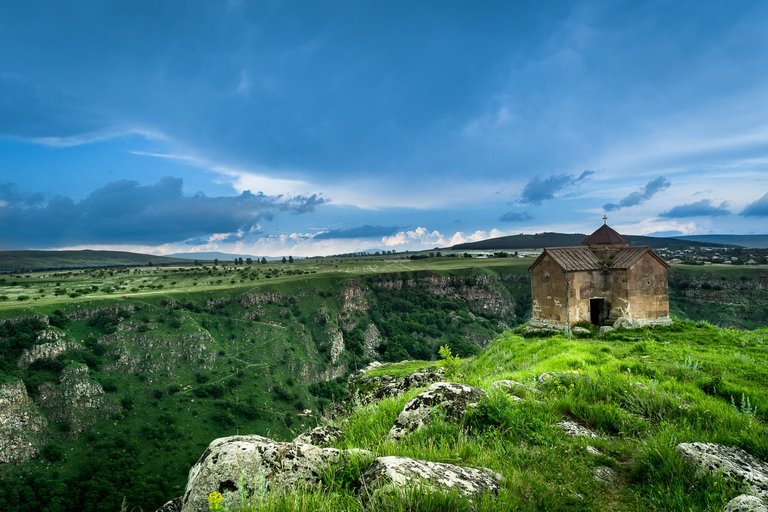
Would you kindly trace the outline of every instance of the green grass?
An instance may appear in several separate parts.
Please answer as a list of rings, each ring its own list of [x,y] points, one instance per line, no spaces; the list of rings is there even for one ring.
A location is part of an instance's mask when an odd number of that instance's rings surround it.
[[[463,363],[467,382],[487,389],[490,395],[458,422],[448,422],[437,413],[427,427],[393,443],[386,435],[405,403],[421,390],[358,408],[344,423],[344,433],[334,446],[341,448],[365,448],[381,456],[396,455],[474,467],[487,467],[507,477],[500,494],[469,503],[455,495],[437,495],[410,489],[402,496],[370,502],[337,484],[333,492],[319,490],[270,496],[259,510],[596,510],[721,510],[729,500],[745,491],[739,483],[714,476],[700,476],[676,454],[674,447],[681,442],[713,442],[741,448],[764,460],[768,460],[768,392],[768,330],[745,332],[719,328],[703,323],[678,322],[675,326],[612,333],[610,337],[567,340],[563,335],[526,339],[507,331],[479,356]],[[541,387],[542,393],[524,392],[525,401],[514,401],[503,391],[490,389],[493,381],[510,378],[532,386],[543,372],[579,370],[573,377],[556,377]],[[600,439],[569,438],[554,424],[566,415],[602,435]],[[618,478],[612,487],[594,481],[592,469],[601,464],[615,469]],[[402,374],[405,364],[376,368],[376,373]],[[751,411],[739,406],[742,395],[750,398]],[[603,452],[598,457],[587,453],[588,444]],[[407,363],[410,370],[422,367],[420,362]]]

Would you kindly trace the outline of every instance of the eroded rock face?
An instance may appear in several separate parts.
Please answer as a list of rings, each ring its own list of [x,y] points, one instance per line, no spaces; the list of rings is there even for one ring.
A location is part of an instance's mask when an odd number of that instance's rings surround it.
[[[462,467],[449,464],[425,461],[402,457],[378,457],[361,478],[362,489],[371,493],[393,489],[400,491],[408,487],[421,485],[443,492],[449,492],[455,489],[463,496],[470,498],[486,493],[497,493],[501,484],[504,480],[504,476],[485,468],[478,469]]]
[[[23,351],[17,364],[20,368],[27,369],[34,361],[45,359],[54,359],[61,354],[68,350],[81,349],[84,347],[75,341],[54,341],[53,342],[36,345],[27,350]],[[46,332],[54,332],[52,331],[43,331]]]
[[[22,381],[19,380],[0,385],[0,463],[21,463],[37,457],[39,453],[38,447],[40,437],[47,429],[47,421],[35,408]]]
[[[371,323],[364,332],[364,355],[372,358],[378,356],[378,349],[385,341],[380,331],[375,324]]]
[[[321,484],[321,474],[332,464],[338,463],[341,458],[350,456],[355,453],[374,456],[362,450],[341,450],[330,448],[324,448],[302,443],[282,443],[257,435],[233,436],[214,440],[190,471],[181,510],[185,512],[208,512],[207,496],[212,492],[220,492],[225,495],[238,492],[244,484],[246,493],[263,492],[260,487],[272,490],[279,486],[311,486]]]
[[[377,362],[373,362],[365,369],[351,375],[347,384],[347,394],[349,398],[355,397],[359,402],[364,405],[390,397],[396,396],[410,389],[426,386],[444,378],[444,369],[427,368],[402,377],[394,377],[389,375],[373,376],[367,376],[367,370],[383,365]]]
[[[463,384],[446,382],[439,382],[431,385],[423,392],[413,398],[406,404],[389,433],[389,438],[397,440],[409,433],[419,429],[429,422],[431,410],[440,405],[445,412],[447,420],[457,420],[461,418],[468,407],[476,405],[486,394],[483,389]]]
[[[341,297],[343,301],[342,312],[351,312],[353,311],[368,312],[368,304],[366,298],[367,292],[360,285],[359,280],[353,280],[341,293]]]
[[[687,461],[701,470],[713,474],[721,473],[726,477],[742,481],[748,485],[757,496],[764,499],[768,498],[768,463],[761,460],[740,449],[712,443],[681,443],[676,448],[677,453]]]
[[[40,393],[39,404],[47,409],[50,419],[57,421],[66,421],[71,427],[73,433],[81,432],[95,423],[100,416],[120,410],[120,406],[105,394],[100,384],[90,378],[88,367],[83,365],[64,369],[61,374],[59,385],[55,386],[49,383],[42,384],[39,389]]]
[[[317,427],[308,432],[303,433],[294,439],[293,443],[300,443],[309,444],[320,447],[325,447],[335,442],[342,433],[342,430],[333,426],[327,426],[323,427]]]
[[[88,310],[74,312],[67,315],[70,320],[89,320],[101,313],[109,316],[118,318],[130,316],[135,310],[134,306],[130,305],[123,306],[109,306]]]
[[[728,502],[724,509],[724,512],[768,512],[768,505],[758,497],[744,494],[737,497]]]

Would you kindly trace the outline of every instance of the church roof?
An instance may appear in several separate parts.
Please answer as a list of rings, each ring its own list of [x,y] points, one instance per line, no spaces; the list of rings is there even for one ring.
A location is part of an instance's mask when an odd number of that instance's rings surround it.
[[[561,247],[559,248],[546,248],[542,253],[529,268],[529,270],[536,266],[545,255],[549,255],[555,262],[567,272],[573,271],[592,270],[598,270],[603,266],[595,255],[587,247]]]
[[[597,245],[610,245],[629,244],[629,240],[624,237],[606,224],[605,224],[580,243],[584,246]]]
[[[639,247],[631,247],[620,250],[616,255],[610,265],[611,268],[621,269],[625,269],[629,268],[643,256],[647,253],[649,254],[663,264],[667,269],[671,266],[648,246],[641,246]]]

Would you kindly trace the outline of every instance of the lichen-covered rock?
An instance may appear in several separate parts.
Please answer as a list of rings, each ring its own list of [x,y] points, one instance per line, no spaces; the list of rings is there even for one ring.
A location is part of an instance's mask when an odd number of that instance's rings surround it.
[[[526,391],[535,394],[541,393],[541,391],[537,390],[519,382],[512,380],[500,380],[492,383],[491,387],[494,389],[500,388],[509,391]]]
[[[724,512],[768,512],[768,507],[764,501],[755,496],[743,494],[729,501],[724,508]]]
[[[378,457],[361,478],[361,488],[370,493],[392,490],[401,491],[407,487],[422,486],[442,492],[450,492],[455,490],[463,496],[470,498],[486,493],[497,493],[501,483],[505,480],[503,476],[486,468],[479,469],[462,467],[449,464],[425,461],[402,457]]]
[[[39,414],[28,395],[24,383],[20,380],[0,385],[0,463],[20,463],[25,462],[39,455],[38,445],[40,437],[47,429],[47,423],[44,417]]]
[[[569,437],[576,437],[599,438],[600,436],[596,433],[586,428],[571,420],[566,418],[557,423],[557,426],[561,428]]]
[[[726,477],[742,481],[747,484],[758,497],[768,498],[768,463],[763,461],[740,449],[713,443],[681,443],[676,448],[677,453],[684,459],[701,470],[713,474],[721,473]]]
[[[397,396],[410,389],[427,386],[444,378],[444,368],[426,368],[401,377],[394,377],[389,375],[369,376],[366,372],[373,368],[384,366],[380,363],[372,362],[365,369],[351,375],[348,381],[346,391],[348,402],[357,401],[364,405],[387,398]]]
[[[64,421],[68,423],[74,433],[81,432],[95,423],[100,418],[111,412],[119,411],[121,407],[105,394],[100,384],[90,378],[88,366],[80,365],[64,369],[60,376],[59,386],[44,382],[39,389],[40,394],[39,404],[48,410],[49,418],[55,421]]]
[[[611,468],[607,466],[598,466],[593,469],[593,476],[595,480],[601,483],[606,484],[611,484],[615,481],[616,475],[615,471]]]
[[[294,439],[293,443],[300,443],[309,444],[320,447],[325,447],[335,442],[342,433],[342,430],[333,426],[327,426],[323,427],[317,427],[308,432],[303,433]]]
[[[614,331],[615,330],[613,327],[609,326],[601,326],[599,331],[599,335],[602,336]]]
[[[343,458],[356,454],[373,455],[362,450],[340,450],[332,448],[320,448],[309,444],[277,442],[258,435],[247,435],[220,438],[213,441],[190,471],[181,510],[185,512],[208,512],[207,495],[215,491],[225,495],[243,490],[250,495],[285,486],[290,487],[320,485],[322,473],[331,465],[337,463]]]
[[[161,507],[154,512],[181,512],[182,508],[183,496],[181,496],[167,502]]]
[[[440,405],[445,412],[447,420],[456,420],[462,417],[468,407],[476,405],[486,394],[483,389],[463,384],[446,382],[439,382],[431,385],[423,392],[413,398],[406,404],[389,433],[389,438],[397,440],[407,434],[420,428],[429,422],[431,410]]]
[[[537,381],[537,385],[543,385],[552,383],[556,380],[571,379],[583,376],[583,374],[581,374],[576,370],[571,370],[563,372],[549,372],[543,373],[538,377]]]
[[[637,329],[641,327],[640,323],[636,320],[631,318],[622,316],[622,317],[617,318],[613,325],[613,329]]]

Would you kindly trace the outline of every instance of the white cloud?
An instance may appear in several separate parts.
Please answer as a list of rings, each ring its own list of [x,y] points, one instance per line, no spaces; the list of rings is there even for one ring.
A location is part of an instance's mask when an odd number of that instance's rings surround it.
[[[381,242],[388,247],[393,247],[407,245],[414,248],[431,248],[437,246],[444,246],[448,244],[442,234],[438,230],[430,231],[423,227],[419,227],[414,230],[408,231],[401,231],[392,236],[388,236],[382,237]]]

